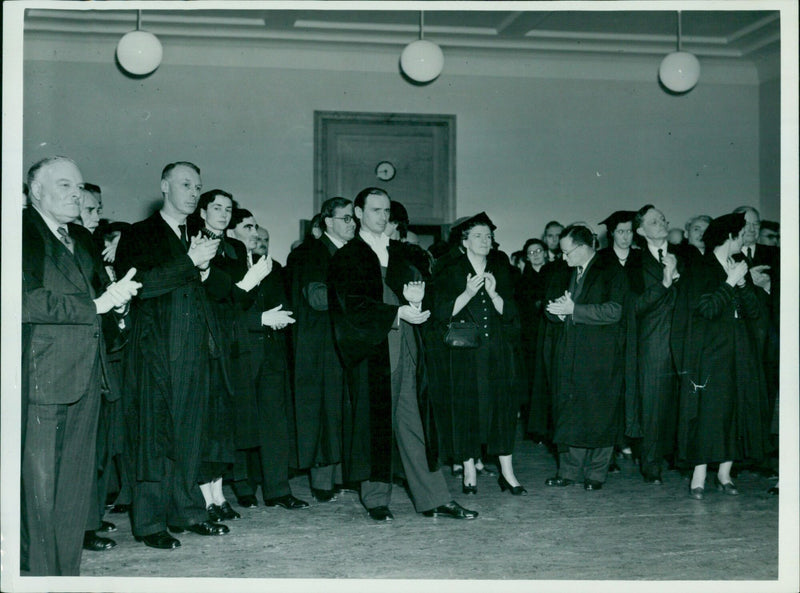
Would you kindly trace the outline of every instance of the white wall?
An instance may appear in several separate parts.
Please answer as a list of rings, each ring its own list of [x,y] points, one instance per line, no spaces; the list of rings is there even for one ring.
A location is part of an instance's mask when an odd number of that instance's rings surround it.
[[[282,68],[238,48],[228,48],[224,60],[210,54],[205,66],[202,47],[185,50],[191,59],[168,58],[154,74],[139,81],[124,77],[110,59],[114,40],[105,48],[91,47],[91,56],[66,62],[63,42],[37,39],[26,43],[23,152],[25,167],[46,154],[67,154],[77,160],[86,179],[98,183],[105,190],[104,216],[133,222],[143,217],[158,199],[159,171],[170,160],[192,160],[202,168],[205,189],[219,187],[228,190],[270,230],[276,258],[283,261],[298,233],[298,220],[313,215],[313,110],[443,113],[457,115],[457,217],[485,209],[498,225],[498,239],[506,252],[518,249],[527,237],[540,234],[546,220],[585,220],[595,225],[614,209],[634,209],[650,201],[662,208],[676,227],[698,212],[716,216],[742,204],[759,204],[764,184],[760,177],[759,125],[773,127],[778,124],[760,119],[757,76],[727,76],[728,65],[703,62],[703,76],[696,89],[683,96],[666,95],[655,80],[659,57],[585,62],[580,57],[533,66],[508,55],[494,57],[493,75],[470,76],[469,57],[449,53],[445,73],[433,84],[423,87],[410,86],[394,71],[396,56],[384,71],[370,63],[384,57],[377,50],[360,58],[325,51]]]

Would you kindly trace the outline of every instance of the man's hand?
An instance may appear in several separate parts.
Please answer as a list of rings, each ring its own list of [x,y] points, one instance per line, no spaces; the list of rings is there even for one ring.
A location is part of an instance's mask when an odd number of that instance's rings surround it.
[[[404,305],[399,307],[398,312],[398,318],[412,325],[418,325],[427,321],[431,315],[430,311],[420,311],[410,305]]]
[[[247,292],[248,292],[260,283],[272,270],[272,260],[270,256],[266,255],[253,264],[242,279],[235,285]]]
[[[751,267],[749,270],[754,284],[768,292],[770,291],[771,283],[771,278],[766,272],[770,269],[770,265],[760,265]]]
[[[667,287],[671,286],[674,279],[677,266],[677,257],[673,254],[665,251],[662,257],[664,266],[663,271],[663,284]]]
[[[737,285],[741,287],[745,285],[745,279],[748,271],[748,267],[745,261],[739,261],[732,266],[728,272],[728,276],[726,282],[732,287]]]
[[[571,297],[571,293],[569,291],[565,291],[565,293],[555,301],[549,301],[546,307],[547,312],[560,317],[573,314],[574,308],[574,303]]]
[[[272,309],[262,312],[262,316],[261,321],[262,325],[267,326],[275,330],[280,330],[286,327],[287,325],[295,323],[296,320],[292,317],[293,313],[292,311],[282,310],[282,304]]]
[[[112,309],[120,309],[126,305],[133,296],[137,294],[142,285],[138,282],[132,279],[136,272],[135,267],[128,270],[125,276],[116,282],[110,284],[102,295],[94,300],[98,314],[102,314],[106,313]]]
[[[210,262],[216,254],[219,243],[219,239],[211,239],[204,237],[199,231],[196,236],[192,237],[188,254],[195,266],[201,270],[208,269]]]
[[[409,303],[419,306],[424,298],[425,292],[425,281],[418,281],[416,282],[410,282],[404,285],[403,290],[403,296]]]

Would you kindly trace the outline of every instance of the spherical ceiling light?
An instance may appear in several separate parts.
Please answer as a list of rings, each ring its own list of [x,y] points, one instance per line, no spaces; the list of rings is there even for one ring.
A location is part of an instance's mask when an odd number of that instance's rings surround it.
[[[431,81],[438,77],[442,72],[444,60],[443,52],[439,46],[429,41],[420,39],[407,45],[401,53],[400,64],[403,71],[407,76],[417,82],[426,83]]]
[[[664,57],[659,68],[659,77],[664,86],[670,90],[677,93],[681,93],[689,91],[697,84],[700,74],[700,64],[696,56],[688,52],[678,51],[680,52],[673,52]]]
[[[682,51],[681,44],[681,12],[677,11],[677,51],[671,53],[664,57],[659,68],[659,78],[664,86],[671,91],[677,93],[683,93],[689,91],[697,84],[700,74],[700,65],[696,56],[688,52]]]
[[[118,43],[116,50],[117,59],[124,70],[134,75],[146,75],[151,73],[160,65],[163,55],[163,48],[157,37],[151,33],[140,30],[141,11],[137,12],[137,30],[125,34]]]

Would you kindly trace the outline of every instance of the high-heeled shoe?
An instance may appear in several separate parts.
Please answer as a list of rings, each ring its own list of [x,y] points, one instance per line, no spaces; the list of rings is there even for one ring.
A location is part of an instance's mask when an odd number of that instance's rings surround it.
[[[691,498],[698,500],[704,500],[704,487],[700,487],[692,488],[690,484],[689,494]]]
[[[463,494],[467,495],[471,494],[476,495],[477,493],[477,484],[473,485],[468,485],[462,480],[462,490]]]
[[[498,479],[498,484],[502,492],[509,490],[512,495],[516,496],[523,495],[527,495],[527,490],[522,486],[512,486],[501,473]]]
[[[728,495],[738,495],[739,493],[735,485],[732,481],[726,483],[722,483],[716,475],[715,477],[715,483],[717,490],[721,491]]]

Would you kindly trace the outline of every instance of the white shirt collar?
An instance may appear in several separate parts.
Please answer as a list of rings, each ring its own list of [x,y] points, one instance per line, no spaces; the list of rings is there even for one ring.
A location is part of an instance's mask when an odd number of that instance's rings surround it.
[[[185,225],[186,221],[184,220],[182,221],[168,215],[162,209],[159,212],[162,218],[174,232],[178,238],[181,238],[181,233],[179,227],[181,224]],[[188,237],[188,230],[187,232],[187,239]]]
[[[389,260],[388,247],[390,239],[382,233],[379,235],[375,235],[367,231],[362,228],[359,233],[361,238],[375,253],[377,255],[381,265],[385,267],[388,266]]]
[[[650,252],[653,256],[655,260],[660,262],[658,252],[660,250],[662,251],[662,255],[668,251],[668,243],[666,240],[660,247],[653,246],[648,240],[647,247]]]
[[[47,215],[34,204],[32,206],[39,214],[42,218],[45,223],[51,231],[55,237],[61,240],[61,236],[58,232],[58,228],[62,226],[67,227],[67,223],[60,224],[49,216]]]
[[[324,232],[325,236],[335,245],[338,250],[346,244],[342,241],[332,235],[326,231]]]

